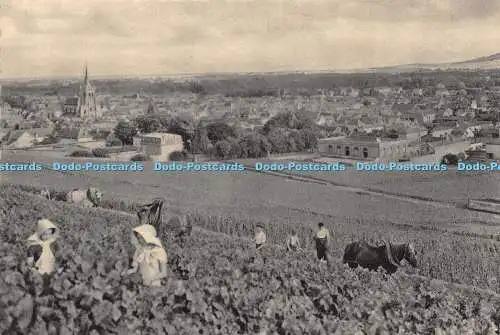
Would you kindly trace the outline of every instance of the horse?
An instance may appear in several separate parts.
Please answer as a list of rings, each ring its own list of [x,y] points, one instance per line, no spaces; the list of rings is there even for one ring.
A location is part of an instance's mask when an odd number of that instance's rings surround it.
[[[137,211],[137,215],[139,220],[139,224],[148,224],[154,226],[157,232],[159,238],[164,242],[167,238],[168,231],[176,231],[175,236],[181,243],[185,243],[185,238],[191,234],[192,227],[188,222],[185,215],[172,215],[165,224],[162,218],[162,211],[164,203],[164,199],[156,198],[150,203],[140,206]]]
[[[356,268],[358,265],[369,270],[376,270],[380,267],[384,268],[389,274],[395,273],[401,265],[401,260],[405,260],[414,268],[418,267],[417,254],[412,243],[396,244],[392,244],[387,241],[383,241],[384,245],[374,247],[363,241],[357,241],[347,245],[344,251],[343,262],[344,264],[348,264],[351,268]]]
[[[70,191],[66,194],[66,201],[70,203],[80,204],[84,207],[88,207],[89,201],[92,205],[92,207],[98,207],[102,199],[102,192],[95,188],[91,187],[87,190],[83,189],[74,189]]]

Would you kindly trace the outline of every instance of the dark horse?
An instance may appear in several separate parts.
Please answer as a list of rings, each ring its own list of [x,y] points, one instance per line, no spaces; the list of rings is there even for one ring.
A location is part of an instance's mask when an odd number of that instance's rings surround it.
[[[151,203],[140,206],[137,213],[140,224],[148,224],[154,226],[157,232],[158,237],[163,241],[166,241],[168,232],[172,232],[176,230],[175,237],[182,242],[184,242],[186,236],[190,235],[192,230],[192,226],[186,222],[184,217],[175,216],[168,221],[168,223],[164,223],[162,219],[162,211],[164,200],[157,198],[152,201]]]
[[[391,274],[395,272],[401,265],[401,260],[406,260],[411,266],[416,267],[418,266],[417,255],[414,247],[411,243],[399,244],[392,244],[384,240],[384,245],[375,247],[363,241],[357,241],[347,245],[344,252],[343,263],[347,263],[352,268],[356,268],[358,265],[371,270],[375,270],[381,267]]]

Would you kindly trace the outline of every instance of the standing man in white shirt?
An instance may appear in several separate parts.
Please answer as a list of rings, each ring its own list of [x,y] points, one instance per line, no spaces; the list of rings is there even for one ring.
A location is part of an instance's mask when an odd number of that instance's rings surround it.
[[[257,224],[257,229],[255,234],[255,238],[256,250],[260,250],[264,245],[266,242],[266,236],[262,223],[258,223],[260,224]]]
[[[321,221],[318,225],[319,229],[315,237],[316,246],[317,254],[318,259],[322,262],[326,262],[327,260],[328,243],[330,239],[330,233],[328,229],[326,228],[322,222]]]

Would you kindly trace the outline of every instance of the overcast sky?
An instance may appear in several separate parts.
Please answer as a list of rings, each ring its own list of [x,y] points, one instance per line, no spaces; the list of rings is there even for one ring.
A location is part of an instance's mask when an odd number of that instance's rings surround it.
[[[441,62],[463,60],[500,52],[500,0],[252,0],[0,0],[1,55],[0,60],[1,77],[72,76],[81,74],[83,63],[87,60],[91,75],[163,75],[183,73],[223,72],[257,72],[291,70],[349,69],[423,62]]]

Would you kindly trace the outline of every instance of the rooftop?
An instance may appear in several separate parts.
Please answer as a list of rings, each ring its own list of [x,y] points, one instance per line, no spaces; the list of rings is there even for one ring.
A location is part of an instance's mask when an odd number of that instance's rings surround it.
[[[78,97],[70,97],[66,99],[64,104],[66,105],[77,106],[78,104]]]
[[[140,134],[140,136],[145,137],[153,137],[160,138],[168,136],[177,137],[181,137],[181,135],[176,134],[172,133],[160,132],[153,132],[155,133]]]

